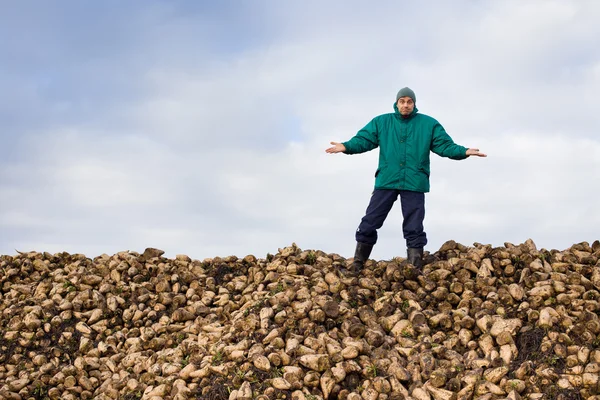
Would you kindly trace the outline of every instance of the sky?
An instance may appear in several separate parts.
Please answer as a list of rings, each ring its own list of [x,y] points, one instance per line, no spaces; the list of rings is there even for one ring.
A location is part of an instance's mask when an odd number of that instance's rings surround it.
[[[418,110],[437,119],[457,144],[481,150],[489,156],[456,161],[431,154],[431,192],[426,194],[426,251],[435,252],[449,239],[470,246],[478,242],[496,247],[532,239],[539,248],[563,250],[578,242],[600,240],[600,47],[600,2],[593,0],[478,0],[377,1],[341,0],[290,2],[272,0],[178,1],[17,1],[3,0],[0,9],[0,254],[15,255],[17,251],[79,252],[90,257],[152,247],[164,250],[167,258],[184,253],[195,259],[232,255],[264,257],[290,245],[353,257],[356,230],[370,200],[379,149],[358,155],[326,154],[329,143],[349,140],[375,116],[391,112],[397,91],[406,85],[416,92]],[[399,199],[382,227],[370,258],[382,260],[406,256]]]

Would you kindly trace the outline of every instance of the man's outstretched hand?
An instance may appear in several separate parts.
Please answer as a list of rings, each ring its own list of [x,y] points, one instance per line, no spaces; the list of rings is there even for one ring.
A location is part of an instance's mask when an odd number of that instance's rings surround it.
[[[467,148],[466,155],[469,156],[474,156],[483,157],[487,157],[487,155],[480,152],[479,153],[479,149],[475,149],[469,148],[468,150]]]
[[[331,142],[329,143],[335,146],[333,146],[327,149],[326,150],[327,153],[337,153],[344,152],[346,149],[344,145],[340,143],[335,142]]]

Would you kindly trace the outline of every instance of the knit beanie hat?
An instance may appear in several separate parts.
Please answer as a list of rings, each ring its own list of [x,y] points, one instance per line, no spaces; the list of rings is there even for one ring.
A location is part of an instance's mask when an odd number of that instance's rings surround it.
[[[404,87],[398,92],[396,97],[396,101],[402,97],[406,97],[405,96],[409,97],[414,101],[412,102],[416,103],[416,97],[414,91],[407,87]]]

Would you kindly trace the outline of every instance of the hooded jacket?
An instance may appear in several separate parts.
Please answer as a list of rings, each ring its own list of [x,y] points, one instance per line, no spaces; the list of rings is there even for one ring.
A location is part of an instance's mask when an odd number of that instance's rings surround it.
[[[362,153],[380,147],[378,167],[375,173],[375,189],[390,189],[407,190],[426,193],[430,191],[430,150],[439,156],[457,160],[467,159],[466,147],[455,144],[439,122],[432,117],[418,113],[417,106],[408,117],[402,117],[395,103],[393,113],[382,114],[374,118],[352,138],[348,141],[342,143],[346,149],[344,153],[349,155]]]

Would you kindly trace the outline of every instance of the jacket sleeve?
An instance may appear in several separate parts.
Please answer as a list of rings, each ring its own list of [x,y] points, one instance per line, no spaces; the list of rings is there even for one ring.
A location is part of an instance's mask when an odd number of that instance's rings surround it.
[[[466,152],[467,148],[461,145],[455,144],[451,137],[447,134],[442,125],[436,122],[434,126],[431,147],[431,151],[440,156],[456,160],[462,160],[467,158]]]
[[[379,146],[379,134],[376,119],[373,119],[352,138],[348,141],[342,143],[346,149],[344,153],[347,154],[357,154],[366,152],[374,149]]]

